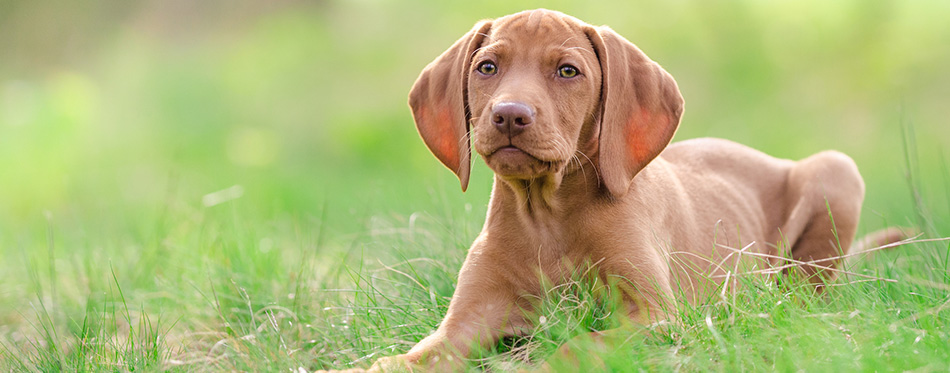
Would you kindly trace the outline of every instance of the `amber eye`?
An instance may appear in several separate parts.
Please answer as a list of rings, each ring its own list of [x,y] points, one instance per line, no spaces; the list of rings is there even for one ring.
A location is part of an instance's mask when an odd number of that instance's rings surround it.
[[[493,75],[497,73],[497,68],[495,64],[490,61],[485,61],[478,65],[477,70],[480,73],[484,75]]]
[[[558,76],[565,78],[572,78],[578,75],[579,71],[574,66],[568,65],[562,65],[558,70]]]

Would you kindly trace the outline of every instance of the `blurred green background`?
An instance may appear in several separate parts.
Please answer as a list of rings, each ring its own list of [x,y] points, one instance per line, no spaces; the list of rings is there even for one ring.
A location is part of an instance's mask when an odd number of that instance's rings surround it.
[[[464,3],[372,1],[278,2],[105,1],[92,4],[66,1],[35,2],[5,0],[0,7],[0,85],[0,214],[5,230],[27,228],[46,211],[83,219],[109,219],[117,209],[159,209],[170,192],[196,204],[203,194],[242,184],[250,201],[266,212],[313,212],[326,203],[336,220],[351,220],[351,209],[382,208],[407,213],[425,206],[427,194],[436,191],[458,200],[451,177],[418,142],[405,102],[406,93],[418,72],[476,21],[542,5],[569,13],[594,24],[607,24],[636,43],[677,78],[688,105],[678,139],[706,136],[726,137],[781,157],[798,158],[830,147],[854,156],[868,180],[870,208],[901,210],[908,196],[899,192],[902,177],[901,122],[915,126],[927,167],[949,134],[950,96],[950,4],[943,2],[863,1],[816,2],[757,1],[646,3],[630,2]],[[483,174],[474,179],[470,200],[483,205],[490,179]]]
[[[855,158],[869,183],[869,209],[908,212],[909,193],[901,193],[904,161],[901,146],[901,122],[915,127],[924,168],[939,167],[944,139],[950,138],[950,72],[950,3],[931,1],[820,1],[630,2],[480,2],[476,4],[409,1],[248,2],[244,1],[42,2],[4,0],[0,5],[0,218],[5,237],[23,234],[49,211],[59,219],[113,221],[118,211],[160,211],[170,194],[197,205],[204,194],[235,185],[244,186],[246,202],[266,213],[312,213],[325,203],[334,224],[354,221],[353,211],[388,209],[402,213],[432,207],[432,192],[454,201],[461,199],[452,180],[417,139],[406,105],[406,94],[418,71],[478,20],[540,6],[562,10],[594,24],[608,24],[642,48],[677,78],[688,107],[677,139],[707,136],[729,138],[780,157],[799,158],[825,148],[840,149]],[[481,171],[465,199],[482,206],[492,179]]]
[[[0,0],[0,326],[0,332],[19,328],[30,309],[25,300],[56,276],[37,271],[108,274],[110,266],[128,291],[162,292],[202,276],[219,256],[202,251],[230,234],[262,251],[313,250],[336,247],[345,253],[353,236],[372,228],[375,216],[402,221],[417,212],[464,217],[466,230],[456,232],[461,246],[472,240],[482,220],[493,178],[478,158],[469,191],[462,195],[454,176],[432,157],[417,136],[406,103],[407,92],[420,70],[479,20],[537,7],[561,10],[595,25],[607,24],[640,47],[677,79],[686,101],[686,112],[675,140],[709,136],[732,139],[779,157],[798,159],[824,149],[838,149],[854,157],[869,186],[861,230],[916,222],[915,203],[932,212],[936,227],[946,227],[950,203],[950,148],[950,1],[552,1],[441,2],[432,0],[272,1],[34,1]],[[59,292],[82,297],[96,280],[76,274]],[[240,215],[242,222],[205,238],[185,239],[192,232],[209,232],[214,221]],[[919,202],[908,186],[908,170],[913,170]],[[259,277],[252,263],[240,274]]]

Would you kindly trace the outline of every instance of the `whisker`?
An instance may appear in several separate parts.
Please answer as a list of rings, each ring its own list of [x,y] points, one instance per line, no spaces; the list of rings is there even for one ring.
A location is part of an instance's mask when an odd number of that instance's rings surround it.
[[[482,46],[480,47],[479,47],[474,50],[473,51],[469,57],[469,61],[473,59],[475,54],[476,54],[484,48],[487,46]],[[484,33],[476,33],[485,37],[489,37],[489,35]]]
[[[571,36],[569,37],[560,44],[559,47],[563,47],[567,42],[575,38],[575,36]],[[573,48],[568,48],[571,49]]]
[[[575,162],[577,163],[577,166],[582,172],[585,188],[585,190],[588,190],[586,171],[580,159],[577,155],[577,153],[573,153],[570,159],[572,163]]]
[[[585,52],[590,53],[596,56],[596,54],[591,50],[589,50],[579,46],[580,47],[572,47],[565,49],[567,50],[571,50],[578,49]]]
[[[470,142],[473,129],[471,126],[463,135],[458,141],[458,145],[461,146],[465,145],[468,142]]]

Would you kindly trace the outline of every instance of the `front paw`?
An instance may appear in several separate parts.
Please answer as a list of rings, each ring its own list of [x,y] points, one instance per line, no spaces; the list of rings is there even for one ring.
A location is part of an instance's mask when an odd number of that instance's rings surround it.
[[[393,372],[413,372],[413,365],[404,354],[395,356],[384,357],[377,360],[367,371],[372,373]]]
[[[377,360],[369,369],[357,368],[353,368],[341,370],[319,370],[313,372],[315,373],[378,373],[401,372],[413,372],[412,363],[407,359],[405,355],[400,355],[396,356],[384,357]]]

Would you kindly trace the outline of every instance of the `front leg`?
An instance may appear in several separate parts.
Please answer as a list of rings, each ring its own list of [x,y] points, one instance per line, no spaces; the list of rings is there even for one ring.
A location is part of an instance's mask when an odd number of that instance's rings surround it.
[[[619,323],[610,329],[590,332],[576,336],[567,341],[551,356],[542,364],[542,371],[609,371],[602,358],[616,352],[619,347],[626,345],[633,339],[644,339],[654,332],[668,334],[670,325],[678,322],[678,316],[675,309],[674,293],[670,285],[670,271],[659,255],[651,251],[649,255],[645,254],[639,256],[640,260],[636,264],[628,261],[604,263],[601,273],[614,298],[605,301],[619,303],[624,314],[615,320]]]
[[[448,312],[436,331],[421,341],[405,354],[378,360],[370,371],[410,370],[414,367],[423,368],[427,371],[446,371],[459,370],[465,367],[464,359],[470,356],[474,349],[489,348],[505,336],[520,334],[527,326],[524,315],[528,305],[519,295],[525,285],[512,276],[516,272],[503,261],[486,257],[476,243],[466,259],[459,276],[458,285],[449,306]]]

